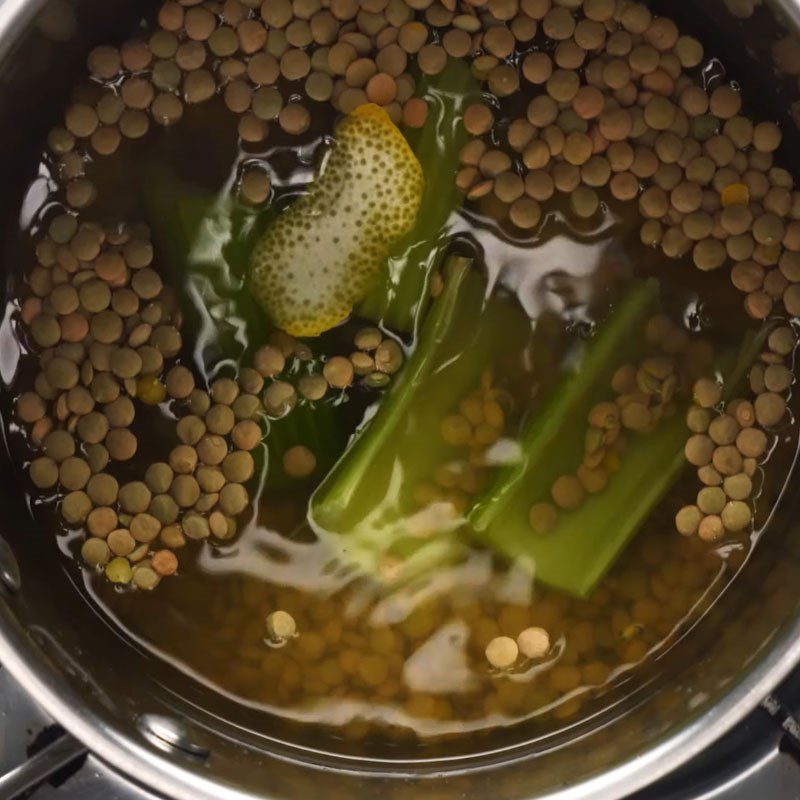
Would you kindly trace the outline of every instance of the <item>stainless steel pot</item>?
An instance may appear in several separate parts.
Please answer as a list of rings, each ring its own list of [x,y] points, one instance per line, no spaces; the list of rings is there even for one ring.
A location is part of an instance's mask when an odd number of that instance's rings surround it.
[[[144,784],[178,800],[253,800],[257,798],[439,798],[549,798],[555,800],[621,797],[673,770],[739,722],[800,660],[800,535],[796,522],[800,496],[792,477],[780,502],[774,525],[760,542],[742,575],[685,638],[654,664],[646,679],[610,698],[602,712],[548,735],[524,730],[478,743],[479,751],[438,753],[402,760],[350,752],[323,752],[303,743],[296,732],[242,710],[121,639],[76,590],[77,572],[61,555],[48,531],[37,529],[26,509],[20,465],[0,458],[0,661],[63,726],[103,759]],[[0,0],[0,173],[3,177],[0,220],[19,219],[24,186],[31,182],[36,145],[58,117],[74,70],[94,42],[119,40],[147,8],[135,0]],[[762,7],[750,21],[737,21],[718,0],[688,3],[655,2],[656,10],[672,15],[684,30],[697,34],[743,86],[748,104],[764,117],[782,120],[787,136],[786,152],[800,157],[797,129],[789,118],[790,103],[798,97],[796,81],[775,73],[769,54],[771,42],[800,20],[800,0],[782,0],[775,5],[776,19]],[[8,384],[17,368],[15,352],[0,352],[0,377]],[[3,275],[17,267],[10,260],[10,232],[3,244]],[[0,409],[7,416],[11,402],[4,396]],[[800,175],[799,163],[787,164]]]

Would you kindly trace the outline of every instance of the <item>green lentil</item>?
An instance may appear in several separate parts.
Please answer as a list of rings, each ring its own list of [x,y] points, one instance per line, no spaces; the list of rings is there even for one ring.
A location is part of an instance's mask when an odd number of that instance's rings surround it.
[[[132,568],[130,563],[125,557],[115,557],[106,565],[105,572],[106,576],[112,583],[123,584],[129,584],[132,578]]]

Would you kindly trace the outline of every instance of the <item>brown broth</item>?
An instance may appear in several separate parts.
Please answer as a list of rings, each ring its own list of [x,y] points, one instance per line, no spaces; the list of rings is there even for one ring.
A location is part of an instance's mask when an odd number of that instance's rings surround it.
[[[729,537],[719,546],[681,537],[674,531],[673,514],[697,490],[692,477],[677,484],[601,584],[585,601],[531,583],[528,576],[474,546],[465,562],[438,570],[425,581],[381,595],[365,580],[329,571],[331,553],[323,542],[291,538],[306,512],[310,488],[270,490],[259,484],[270,467],[261,455],[259,477],[250,484],[256,507],[234,541],[209,545],[189,542],[181,554],[180,574],[151,593],[116,589],[101,576],[83,572],[85,590],[126,637],[168,661],[187,676],[252,707],[293,721],[320,725],[346,738],[407,739],[458,735],[510,725],[532,717],[560,721],[592,710],[610,688],[630,681],[640,663],[657,659],[692,627],[742,568],[768,521],[793,461],[796,429],[790,425],[766,467],[757,507],[756,532]],[[556,202],[536,236],[521,237],[493,220],[491,203],[465,207],[453,222],[459,246],[479,256],[493,284],[513,294],[534,323],[546,315],[557,320],[556,330],[576,335],[594,328],[606,289],[656,275],[662,280],[662,305],[676,323],[721,345],[738,342],[743,330],[729,321],[743,318],[739,293],[721,276],[700,273],[686,261],[670,263],[639,243],[635,211],[604,196],[605,211],[595,222],[576,224]],[[266,161],[279,197],[297,192],[310,178],[315,155],[330,130],[331,118],[318,114],[300,146],[279,133],[265,150],[238,150],[233,117],[217,102],[189,110],[181,124],[171,131],[153,131],[140,143],[125,142],[117,155],[89,165],[102,200],[97,207],[104,218],[146,219],[141,186],[130,186],[143,156],[173,167],[178,175],[216,191],[229,192],[247,159]],[[554,647],[544,660],[504,675],[488,669],[484,646],[496,635],[514,636],[532,624],[547,629]],[[174,442],[174,409],[167,403],[138,415],[135,429],[144,445],[134,461],[118,469],[119,477],[140,478],[147,463],[165,456]],[[31,263],[31,242],[59,200],[48,177],[53,163],[47,154],[25,200],[19,250],[21,266]],[[23,392],[32,376],[32,360],[16,337],[17,309],[10,304],[0,336],[4,373],[13,393]],[[64,529],[54,518],[54,496],[31,495],[32,515],[57,532],[59,545],[77,575],[81,533]],[[519,376],[520,360],[499,376],[524,411],[533,385],[546,385],[559,365],[541,355],[532,375]],[[265,617],[278,608],[292,613],[300,636],[281,648],[266,640]],[[204,362],[189,310],[182,357],[210,380],[230,365]],[[352,428],[373,398],[355,393],[342,423]],[[19,429],[11,427],[13,456],[28,462],[32,452]],[[356,328],[352,321],[342,330],[340,348]],[[212,352],[214,335],[204,332]]]

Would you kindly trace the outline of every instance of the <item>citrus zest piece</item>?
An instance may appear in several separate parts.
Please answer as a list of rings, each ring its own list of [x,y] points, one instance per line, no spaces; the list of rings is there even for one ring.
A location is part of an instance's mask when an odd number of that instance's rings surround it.
[[[742,183],[732,183],[725,187],[721,194],[721,202],[723,207],[727,207],[737,205],[747,205],[749,202],[749,190],[747,185]]]
[[[347,318],[355,304],[365,296],[382,268],[393,243],[410,230],[417,216],[425,185],[420,164],[401,133],[381,106],[365,104],[352,111],[339,125],[333,145],[308,193],[299,199],[268,228],[254,248],[249,267],[249,285],[254,296],[275,324],[295,336],[317,336]]]

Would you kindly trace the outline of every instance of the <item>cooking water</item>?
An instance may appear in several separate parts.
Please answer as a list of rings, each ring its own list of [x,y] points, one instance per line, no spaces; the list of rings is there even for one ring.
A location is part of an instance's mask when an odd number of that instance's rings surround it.
[[[190,681],[286,721],[322,725],[320,736],[377,742],[400,741],[419,746],[432,738],[484,732],[535,718],[544,729],[591,712],[609,691],[620,691],[637,677],[634,668],[644,660],[655,661],[693,626],[743,566],[785,485],[794,447],[780,447],[767,465],[757,502],[756,532],[730,537],[718,548],[675,534],[673,518],[693,484],[679,480],[608,575],[585,600],[532,583],[525,565],[506,563],[481,547],[472,546],[466,558],[392,590],[378,591],[369,580],[337,568],[337,554],[303,528],[312,486],[270,488],[265,477],[274,469],[263,446],[258,451],[253,507],[234,540],[207,547],[189,541],[182,556],[179,580],[164,580],[155,592],[119,591],[100,576],[84,572],[84,590],[127,639],[174,665]],[[515,295],[531,322],[531,338],[492,367],[491,382],[505,391],[513,402],[508,424],[515,425],[556,380],[568,338],[590,335],[607,309],[607,298],[653,275],[660,279],[662,306],[673,322],[724,347],[742,339],[729,320],[740,318],[741,296],[726,280],[695,270],[687,260],[666,264],[657,252],[640,244],[636,210],[610,199],[595,220],[580,222],[555,204],[534,237],[495,220],[490,198],[456,212],[451,221],[452,251],[471,255],[485,268],[491,290]],[[326,143],[332,115],[317,114],[301,143],[277,132],[266,149],[238,147],[234,118],[216,100],[202,107],[188,107],[182,123],[93,166],[92,176],[111,216],[133,220],[148,219],[141,186],[134,186],[142,161],[222,195],[231,192],[244,165],[258,159],[267,162],[279,203],[303,190]],[[228,359],[211,359],[221,329],[251,351],[263,342],[243,342],[249,327],[223,303],[213,325],[202,308],[187,308],[183,356],[208,380],[231,373]],[[533,625],[549,633],[548,654],[522,669],[500,674],[485,662],[486,645],[500,635],[514,636]],[[169,402],[136,416],[141,447],[126,476],[154,460],[164,460],[175,441]],[[24,202],[19,233],[24,242],[42,228],[55,186],[46,156]],[[0,335],[3,378],[7,384],[29,369],[9,321],[16,311],[10,303]],[[299,636],[279,647],[268,639],[264,620],[277,609],[290,612]],[[373,395],[355,391],[340,414],[348,432],[371,410]],[[57,526],[51,498],[30,498],[31,514],[47,526]],[[81,536],[63,528],[57,542],[67,559],[78,555]],[[342,343],[363,325],[351,319],[333,335]],[[17,429],[11,444],[21,454],[26,449]],[[215,147],[204,145],[212,131]]]

